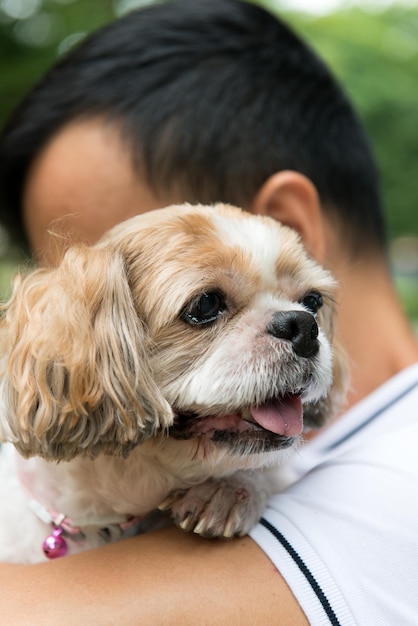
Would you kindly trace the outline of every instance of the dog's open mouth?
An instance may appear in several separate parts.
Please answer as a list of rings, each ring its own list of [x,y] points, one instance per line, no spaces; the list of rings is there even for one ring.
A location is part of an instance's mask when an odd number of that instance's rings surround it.
[[[303,409],[300,395],[288,393],[270,400],[263,404],[246,408],[241,411],[222,415],[199,416],[196,412],[178,412],[173,425],[170,429],[169,435],[177,439],[188,439],[198,437],[205,437],[213,441],[241,447],[251,445],[255,451],[265,451],[289,447],[303,429]]]

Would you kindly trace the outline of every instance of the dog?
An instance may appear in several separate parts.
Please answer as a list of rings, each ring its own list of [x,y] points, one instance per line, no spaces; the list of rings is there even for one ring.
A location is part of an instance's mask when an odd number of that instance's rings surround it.
[[[134,217],[110,230],[97,244],[69,246],[57,268],[40,268],[16,279],[1,322],[0,440],[6,442],[0,449],[0,561],[31,563],[83,550],[157,526],[156,511],[160,510],[180,527],[207,537],[232,537],[245,535],[257,521],[274,487],[279,461],[301,438],[304,429],[322,426],[342,402],[345,375],[343,360],[333,342],[336,283],[330,274],[309,258],[295,232],[269,218],[254,216],[229,205],[173,206]]]

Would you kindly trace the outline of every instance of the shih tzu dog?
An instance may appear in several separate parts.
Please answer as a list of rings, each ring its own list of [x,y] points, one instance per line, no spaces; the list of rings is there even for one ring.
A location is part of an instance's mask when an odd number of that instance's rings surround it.
[[[180,205],[137,216],[113,228],[95,245],[70,247],[57,268],[36,270],[17,280],[1,321],[0,439],[7,443],[0,448],[0,561],[33,562],[87,549],[141,531],[153,524],[152,511],[164,509],[179,527],[206,536],[230,537],[245,534],[257,520],[269,495],[274,491],[274,470],[284,452],[301,438],[302,429],[321,426],[336,409],[343,394],[344,367],[331,342],[335,284],[331,276],[307,256],[295,232],[268,218],[256,217],[232,207]]]

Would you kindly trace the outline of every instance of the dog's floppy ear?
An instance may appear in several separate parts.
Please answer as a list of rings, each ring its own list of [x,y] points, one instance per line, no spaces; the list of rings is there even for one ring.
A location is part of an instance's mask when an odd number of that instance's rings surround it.
[[[122,255],[106,248],[76,247],[69,249],[59,267],[52,270],[40,269],[16,281],[11,299],[7,305],[0,333],[3,363],[0,389],[3,415],[0,424],[0,437],[13,442],[23,456],[39,455],[49,459],[68,460],[78,455],[93,457],[102,452],[115,455],[127,454],[132,447],[172,423],[172,412],[153,379],[147,354],[146,331],[137,313],[127,279]]]

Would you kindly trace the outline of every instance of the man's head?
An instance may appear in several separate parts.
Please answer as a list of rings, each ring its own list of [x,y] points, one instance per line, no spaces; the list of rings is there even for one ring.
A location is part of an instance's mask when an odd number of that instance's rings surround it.
[[[34,249],[44,246],[32,228],[46,230],[53,221],[69,214],[78,216],[74,228],[87,238],[95,239],[105,228],[136,213],[176,201],[203,202],[229,202],[257,212],[266,212],[295,226],[277,198],[277,185],[294,196],[318,193],[322,213],[343,234],[347,250],[351,255],[383,252],[385,240],[375,168],[367,141],[353,109],[324,64],[283,24],[261,8],[239,0],[175,0],[134,12],[99,31],[57,64],[24,101],[4,132],[0,147],[0,177],[2,221],[22,243],[26,238]],[[42,216],[44,197],[54,201],[51,211]],[[34,204],[41,171],[43,193]],[[94,186],[101,185],[99,196],[94,195]]]

